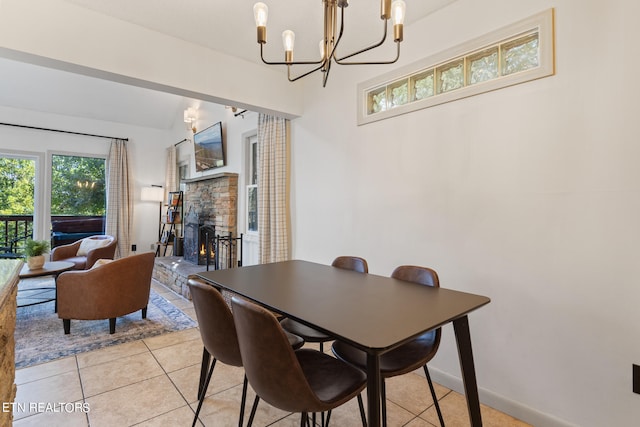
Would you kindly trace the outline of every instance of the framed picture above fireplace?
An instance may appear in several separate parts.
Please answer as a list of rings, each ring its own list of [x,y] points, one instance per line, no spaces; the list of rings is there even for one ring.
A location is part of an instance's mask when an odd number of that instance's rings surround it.
[[[224,166],[226,165],[225,156],[225,149],[222,122],[219,122],[201,131],[194,134],[194,147],[195,167],[197,172],[203,171]]]

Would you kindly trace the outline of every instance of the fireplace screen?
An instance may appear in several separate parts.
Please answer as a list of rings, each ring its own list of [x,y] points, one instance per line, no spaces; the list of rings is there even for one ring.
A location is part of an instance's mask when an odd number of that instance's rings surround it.
[[[203,225],[195,224],[191,226],[185,225],[184,252],[184,260],[199,265],[212,264],[215,257],[215,226],[211,225]]]
[[[235,238],[230,232],[226,235],[220,235],[216,234],[216,227],[212,224],[204,224],[200,221],[199,216],[192,208],[185,217],[184,222],[184,241],[183,245],[184,251],[184,260],[199,265],[206,265],[208,270],[211,265],[214,269],[229,268],[237,266],[242,266],[242,244],[243,234]]]

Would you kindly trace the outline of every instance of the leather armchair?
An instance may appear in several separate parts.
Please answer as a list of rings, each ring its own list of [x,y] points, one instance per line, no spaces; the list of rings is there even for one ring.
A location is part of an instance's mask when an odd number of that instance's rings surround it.
[[[74,270],[81,270],[90,269],[98,259],[113,259],[117,244],[117,239],[112,236],[106,235],[96,235],[75,242],[67,245],[63,245],[53,248],[50,254],[51,261],[69,261],[75,263]],[[77,255],[81,245],[84,240],[97,241],[95,240],[111,240],[106,246],[98,247],[87,251],[86,255]]]
[[[70,319],[87,320],[109,319],[110,329],[112,335],[115,331],[116,318],[142,309],[142,319],[146,318],[146,311],[148,303],[155,255],[151,252],[122,258],[84,271],[70,271],[60,274],[57,279],[57,301],[58,317],[63,319],[63,323],[65,334],[70,334]]]

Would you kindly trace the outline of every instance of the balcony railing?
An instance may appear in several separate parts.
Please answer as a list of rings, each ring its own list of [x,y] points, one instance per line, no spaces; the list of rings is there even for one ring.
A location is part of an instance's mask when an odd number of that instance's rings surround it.
[[[0,215],[0,254],[11,252],[22,252],[26,239],[33,237],[33,215]],[[102,218],[101,216],[63,216],[51,216],[52,222],[62,220],[85,220],[89,219]]]
[[[8,252],[14,249],[15,245],[19,242],[31,237],[33,233],[33,215],[0,215],[0,252]]]

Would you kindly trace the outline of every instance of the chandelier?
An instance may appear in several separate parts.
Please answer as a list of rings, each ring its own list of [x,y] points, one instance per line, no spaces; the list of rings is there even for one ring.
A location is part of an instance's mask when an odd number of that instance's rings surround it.
[[[293,61],[293,54],[295,35],[293,31],[285,30],[282,34],[285,53],[285,60],[280,62],[268,61],[264,58],[264,46],[267,41],[266,26],[268,14],[268,6],[261,2],[256,3],[253,8],[257,31],[257,41],[260,46],[260,53],[262,61],[268,65],[287,65],[287,79],[292,82],[318,71],[323,72],[323,87],[326,85],[332,62],[342,65],[359,65],[392,64],[398,60],[400,53],[400,43],[403,39],[403,25],[406,7],[404,0],[381,0],[381,18],[384,22],[384,29],[382,38],[379,42],[344,56],[338,56],[336,52],[344,31],[344,11],[348,4],[348,0],[323,0],[324,16],[324,38],[319,42],[320,59],[315,61]],[[394,41],[397,46],[397,52],[394,59],[385,61],[373,61],[355,62],[346,60],[383,45],[387,37],[387,23],[390,18],[393,23]],[[316,65],[316,67],[293,78],[291,72],[292,65]],[[337,20],[338,8],[340,9],[340,21],[339,30]]]

